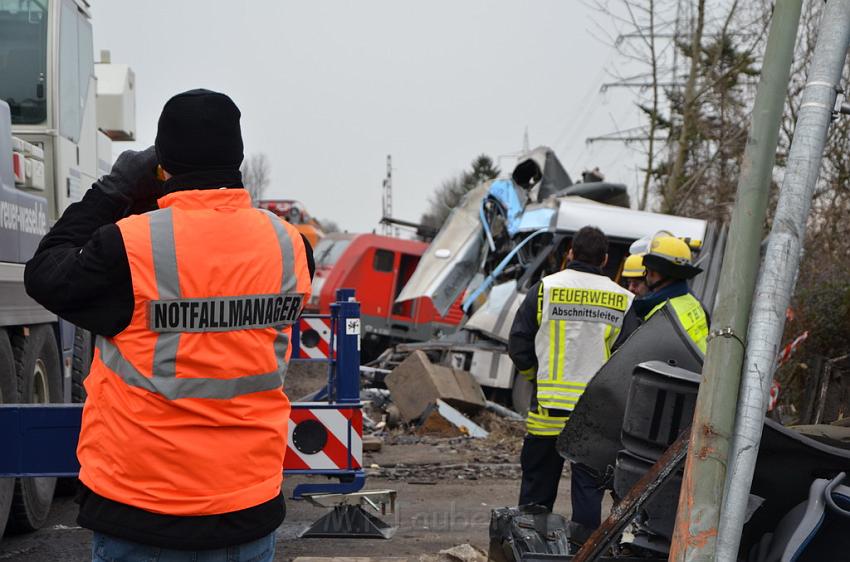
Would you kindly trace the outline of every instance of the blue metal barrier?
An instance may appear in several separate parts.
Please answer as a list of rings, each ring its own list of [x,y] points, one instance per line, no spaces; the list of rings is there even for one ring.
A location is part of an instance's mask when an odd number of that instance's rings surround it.
[[[339,479],[339,483],[301,484],[294,489],[293,497],[298,498],[307,493],[349,493],[359,491],[365,485],[365,474],[362,467],[362,404],[359,397],[360,355],[359,345],[360,329],[360,305],[355,299],[353,289],[340,289],[337,293],[337,302],[331,305],[331,315],[303,315],[308,318],[330,318],[332,329],[330,357],[317,360],[328,362],[328,380],[323,400],[314,395],[309,402],[293,402],[288,443],[289,447],[284,464],[284,474],[321,475]],[[0,477],[58,476],[63,477],[77,476],[79,469],[76,452],[81,424],[82,404],[0,404]],[[325,442],[337,445],[335,454],[323,449],[315,453],[298,450],[292,436],[299,431],[296,420],[317,419],[326,433]],[[293,357],[300,341],[293,328]],[[340,454],[339,445],[346,447],[347,454]],[[313,422],[311,432],[318,427]]]

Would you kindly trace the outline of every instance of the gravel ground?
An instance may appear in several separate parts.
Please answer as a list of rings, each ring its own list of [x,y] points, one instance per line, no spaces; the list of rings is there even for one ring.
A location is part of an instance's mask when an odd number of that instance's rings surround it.
[[[383,439],[382,451],[364,454],[364,464],[368,474],[366,490],[393,489],[398,493],[395,513],[381,517],[398,529],[391,540],[340,539],[299,539],[298,534],[328,511],[303,501],[287,501],[287,519],[277,531],[278,547],[275,561],[291,560],[296,557],[404,557],[411,560],[424,560],[444,549],[464,544],[487,550],[490,511],[495,507],[515,505],[519,488],[519,452],[524,431],[523,424],[506,420],[484,411],[473,419],[491,433],[487,439],[439,435],[417,435],[412,428],[396,428],[376,433]],[[0,561],[45,562],[90,560],[90,532],[77,526],[75,521],[77,507],[69,496],[55,499],[48,522],[42,530],[24,535],[3,537],[0,541]],[[286,386],[290,398],[296,399],[323,386],[326,374],[325,366],[318,364],[291,367]],[[566,473],[561,483],[556,512],[569,513],[569,482]],[[285,480],[284,490],[288,497],[297,483],[325,481],[318,477],[292,477]],[[380,421],[380,414],[373,414],[374,421]]]
[[[370,466],[366,489],[395,489],[398,493],[396,512],[382,518],[399,529],[391,540],[335,539],[299,539],[296,535],[327,511],[304,502],[288,501],[287,521],[277,530],[278,546],[276,560],[284,561],[300,556],[407,556],[416,559],[421,555],[435,554],[444,549],[466,543],[487,550],[490,509],[515,504],[519,486],[519,468],[515,451],[518,445],[500,441],[502,437],[484,440],[464,438],[435,438],[397,434],[388,437],[382,451],[365,455],[365,466]],[[90,532],[75,524],[76,506],[70,497],[55,500],[48,524],[41,530],[27,535],[4,537],[0,543],[0,561],[47,562],[89,560]],[[566,476],[562,481],[556,510],[568,513],[569,486]],[[314,477],[291,477],[285,481],[285,491],[289,496],[296,483],[321,480]]]

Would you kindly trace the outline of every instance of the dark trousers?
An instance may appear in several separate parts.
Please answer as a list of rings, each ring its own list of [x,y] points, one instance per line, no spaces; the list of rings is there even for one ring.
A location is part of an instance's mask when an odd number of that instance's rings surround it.
[[[519,505],[534,504],[543,505],[552,512],[557,495],[558,486],[565,461],[558,453],[556,449],[557,438],[527,435],[524,440],[521,455],[522,480],[520,492]],[[601,524],[601,508],[604,490],[600,488],[595,477],[583,464],[571,463],[571,491],[572,509],[571,520],[593,530]]]
[[[213,550],[177,550],[157,547],[134,542],[95,532],[92,541],[92,562],[111,562],[115,561],[128,562],[272,562],[275,557],[275,532],[251,542]]]

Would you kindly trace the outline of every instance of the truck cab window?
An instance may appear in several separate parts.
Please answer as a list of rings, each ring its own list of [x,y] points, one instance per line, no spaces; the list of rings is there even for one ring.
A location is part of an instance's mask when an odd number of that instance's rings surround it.
[[[47,86],[46,79],[48,31],[47,2],[35,0],[0,0],[0,87],[0,97],[10,105],[12,123],[29,125],[45,123],[47,117],[46,90]]]
[[[82,15],[72,0],[62,0],[60,20],[59,47],[59,129],[61,135],[75,142],[79,140],[83,116],[83,111],[93,70],[93,50],[91,25]]]

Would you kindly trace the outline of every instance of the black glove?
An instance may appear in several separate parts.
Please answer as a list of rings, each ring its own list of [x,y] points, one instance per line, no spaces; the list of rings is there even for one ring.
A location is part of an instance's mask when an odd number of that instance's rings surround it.
[[[162,183],[157,179],[156,170],[158,163],[155,148],[152,146],[143,151],[136,151],[128,150],[121,153],[113,165],[109,174],[102,177],[92,186],[97,188],[115,203],[117,215],[124,216],[146,212],[157,208],[156,200],[162,194]]]

